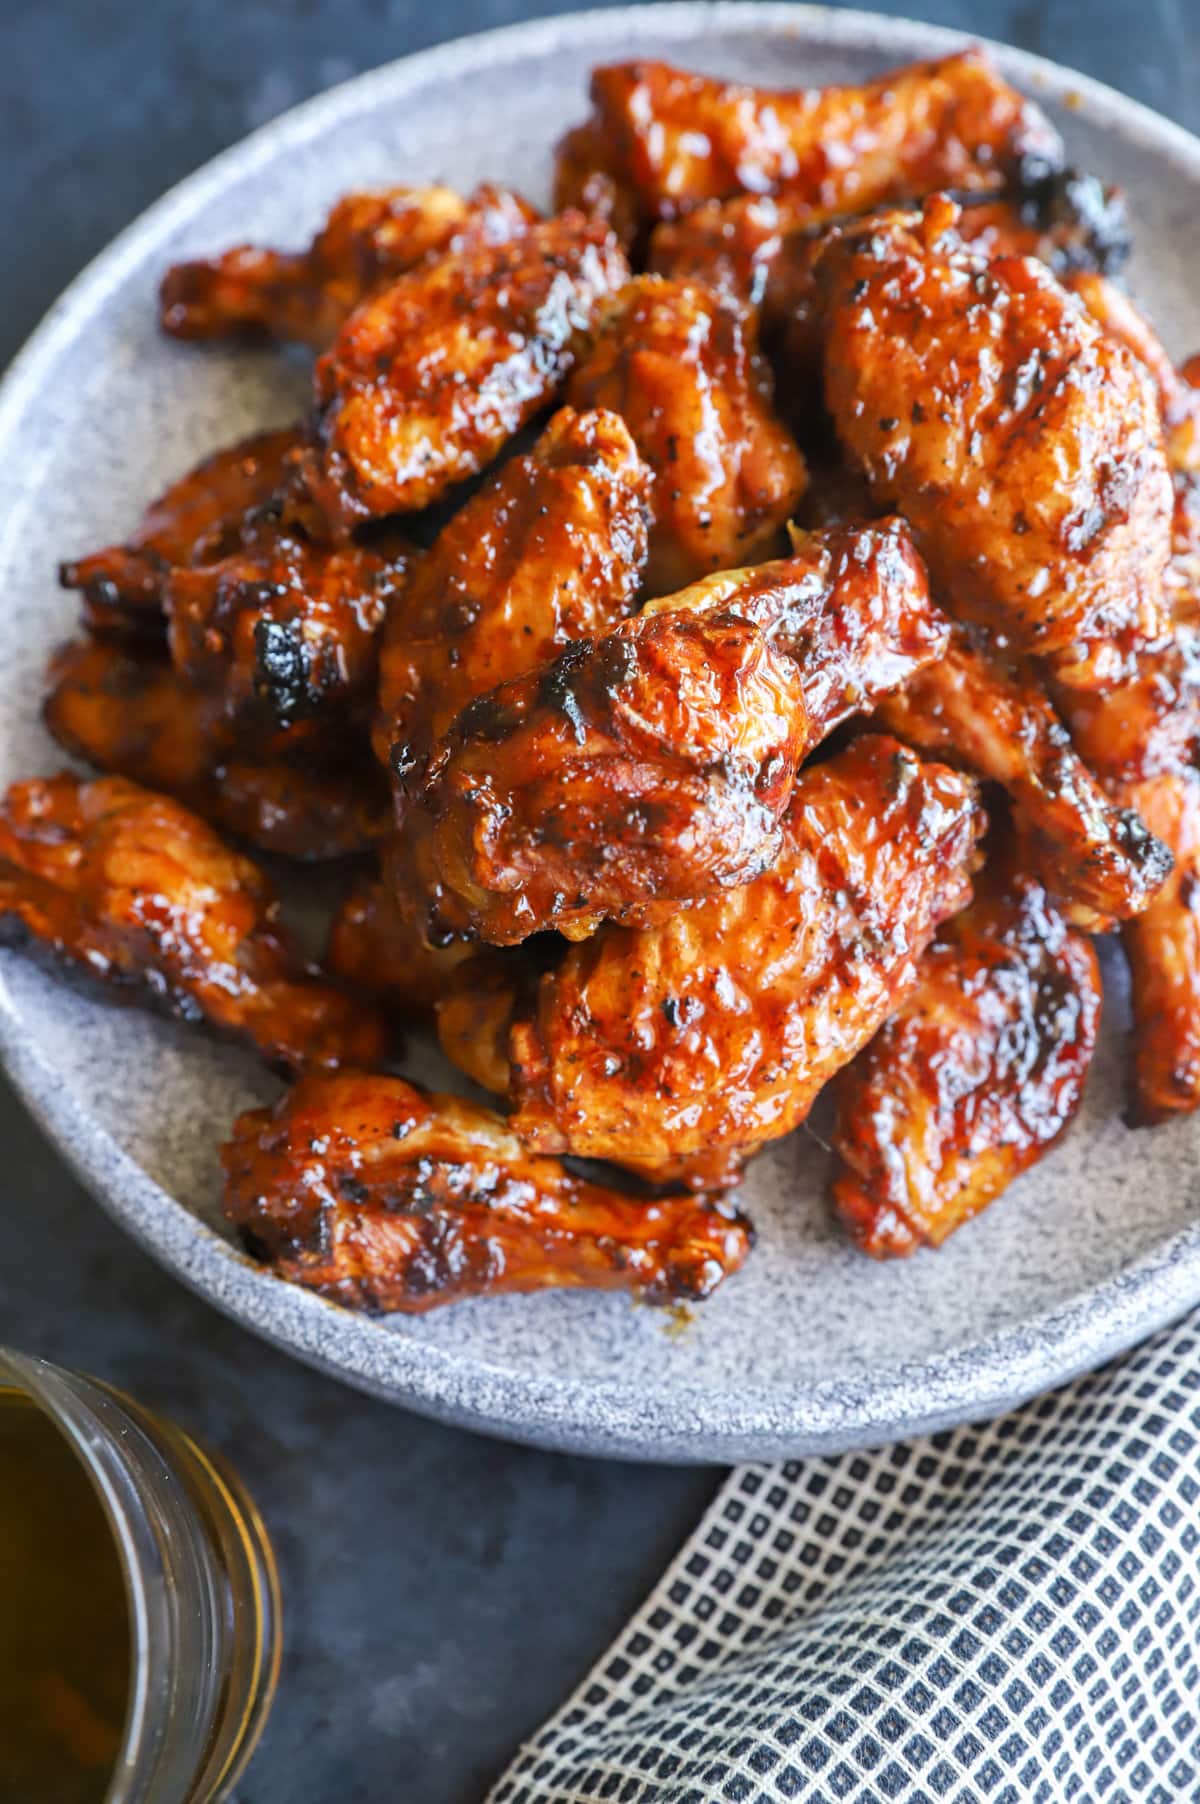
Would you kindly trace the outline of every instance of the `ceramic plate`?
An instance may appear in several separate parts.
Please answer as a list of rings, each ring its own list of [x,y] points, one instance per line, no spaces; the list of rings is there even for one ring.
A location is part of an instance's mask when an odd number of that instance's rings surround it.
[[[237,1250],[220,1222],[216,1147],[236,1112],[272,1089],[250,1061],[172,1025],[84,1000],[10,953],[0,953],[0,1032],[10,1073],[41,1121],[110,1212],[173,1272],[247,1327],[348,1382],[430,1414],[539,1444],[654,1460],[762,1458],[859,1445],[995,1412],[1122,1349],[1200,1299],[1200,1120],[1135,1135],[1121,1121],[1127,1006],[1117,961],[1110,961],[1104,1037],[1083,1115],[1063,1146],[939,1254],[879,1267],[851,1250],[827,1215],[825,1153],[801,1131],[756,1164],[743,1198],[761,1233],[751,1263],[680,1331],[666,1315],[619,1298],[566,1294],[475,1301],[413,1322],[361,1319],[260,1272]],[[307,389],[304,364],[272,352],[179,347],[156,332],[156,282],[168,262],[245,240],[300,244],[343,190],[397,181],[503,179],[546,201],[555,138],[583,115],[590,65],[639,53],[779,86],[862,79],[912,58],[943,54],[961,40],[934,28],[803,6],[682,4],[601,12],[526,25],[438,49],[359,78],[277,120],[177,188],[120,237],[64,295],[11,371],[0,399],[0,780],[61,765],[37,719],[45,654],[72,627],[77,602],[55,588],[56,561],[120,536],[163,482],[223,442],[298,414]],[[1139,236],[1132,280],[1177,353],[1193,347],[1194,246],[1200,243],[1200,142],[1088,79],[1000,48],[999,64],[1059,121],[1074,161],[1126,187]],[[410,1066],[419,1077],[444,1078],[432,1055]]]

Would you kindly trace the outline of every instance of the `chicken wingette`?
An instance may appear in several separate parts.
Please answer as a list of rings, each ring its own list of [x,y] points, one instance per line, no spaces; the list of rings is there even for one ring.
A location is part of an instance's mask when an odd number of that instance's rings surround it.
[[[255,1110],[240,1117],[223,1152],[226,1212],[255,1254],[280,1274],[345,1305],[375,1312],[419,1313],[466,1297],[567,1287],[624,1290],[652,1303],[699,1302],[742,1263],[752,1242],[748,1223],[731,1209],[685,1193],[642,1202],[581,1178],[553,1159],[533,1155],[497,1114],[453,1097],[427,1094],[399,1078],[359,1073],[303,1079],[271,1110]]]
[[[921,962],[917,981],[865,1050],[836,1080],[837,1120],[833,1143],[839,1166],[833,1190],[836,1205],[857,1242],[876,1258],[903,1256],[923,1244],[936,1246],[983,1209],[1062,1136],[1080,1106],[1098,1032],[1101,1004],[1100,972],[1092,942],[1068,926],[1039,882],[1006,866],[989,867],[973,904],[943,926]]]
[[[209,827],[174,801],[116,777],[86,781],[66,773],[12,785],[0,803],[0,929],[6,941],[43,953],[121,999],[138,1000],[255,1047],[273,1067],[289,1072],[377,1062],[387,1049],[387,1033],[375,1007],[346,993],[301,959],[280,924],[277,901],[265,876],[252,862],[228,849]]]

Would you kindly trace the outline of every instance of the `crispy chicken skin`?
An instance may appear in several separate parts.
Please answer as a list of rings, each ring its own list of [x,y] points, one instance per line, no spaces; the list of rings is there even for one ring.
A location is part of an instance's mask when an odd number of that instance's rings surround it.
[[[436,251],[469,240],[498,243],[517,235],[537,217],[530,205],[508,190],[484,186],[466,200],[444,185],[348,194],[337,202],[307,250],[295,254],[241,244],[214,258],[179,263],[168,269],[159,292],[162,329],[178,338],[205,340],[260,335],[324,351],[354,307]]]
[[[1170,854],[1130,808],[1115,805],[1081,757],[1033,672],[1010,674],[959,633],[942,659],[920,671],[900,690],[882,700],[876,714],[882,725],[923,752],[959,761],[979,775],[1003,785],[1014,805],[1027,855],[1057,901],[1078,925],[1094,931],[1143,910],[1170,870]]]
[[[498,1115],[453,1097],[423,1093],[400,1078],[349,1072],[330,1078],[304,1078],[272,1109],[241,1115],[223,1152],[226,1212],[254,1252],[278,1273],[345,1305],[372,1311],[419,1313],[466,1297],[566,1287],[627,1290],[655,1304],[700,1301],[742,1264],[752,1239],[745,1218],[687,1194],[641,1202],[576,1177],[555,1160],[532,1155]]]
[[[938,197],[918,216],[891,216],[831,237],[820,259],[827,401],[844,448],[867,476],[877,503],[897,507],[907,516],[938,588],[1006,634],[1015,647],[1076,666],[1117,638],[1151,641],[1164,629],[1163,578],[1170,547],[1171,486],[1154,388],[1141,364],[1096,324],[1044,266],[1028,258],[981,259],[962,247],[954,230],[957,208]],[[1105,681],[1112,671],[1102,660],[1078,681]]]
[[[0,925],[17,944],[27,940],[84,976],[248,1044],[285,1073],[375,1062],[386,1052],[386,1031],[373,1006],[350,997],[301,961],[281,928],[274,894],[257,866],[227,848],[205,824],[177,803],[117,777],[85,781],[67,773],[12,785],[0,806]]]
[[[973,905],[944,925],[921,962],[917,982],[866,1049],[836,1080],[838,1112],[833,1144],[840,1163],[832,1192],[839,1212],[860,1247],[878,1259],[906,1255],[922,1244],[936,1246],[985,1207],[1059,1139],[1078,1110],[1096,1041],[1101,1007],[1100,973],[1092,943],[1065,923],[1039,882],[1028,875],[989,870]]]
[[[164,659],[107,641],[81,640],[62,645],[51,662],[43,714],[47,728],[65,751],[98,767],[176,796],[208,821],[262,852],[305,861],[329,860],[359,854],[382,838],[390,819],[387,787],[366,746],[342,743],[336,749],[306,744],[306,724],[282,731],[249,752],[230,736],[219,699],[204,695],[187,682]]]
[[[782,848],[773,867],[753,881],[641,931],[608,925],[541,979],[533,1007],[513,1021],[508,1040],[513,1127],[533,1149],[644,1163],[757,1145],[787,1133],[804,1119],[820,1087],[865,1044],[913,982],[918,960],[939,923],[969,900],[975,843],[984,823],[971,779],[920,759],[893,739],[864,736],[836,757],[804,770],[785,818]]]
[[[646,924],[681,904],[755,877],[780,848],[780,823],[800,761],[831,729],[945,650],[947,623],[930,604],[923,571],[900,522],[798,539],[793,558],[712,577],[651,605],[600,640],[578,642],[558,658],[472,703],[435,751],[426,777],[409,798],[433,823],[428,868],[437,876],[443,924],[506,945],[548,928],[582,939],[606,917]]]
[[[609,408],[623,417],[654,476],[648,588],[654,596],[673,592],[711,571],[753,563],[779,549],[780,529],[791,515],[805,487],[805,464],[789,431],[773,412],[771,374],[756,348],[754,325],[739,306],[698,286],[650,276],[633,280],[604,312],[595,344],[570,381],[568,397],[576,406]]]
[[[338,546],[314,545],[296,533],[273,524],[255,533],[243,548],[216,562],[171,571],[163,584],[169,648],[175,669],[195,686],[218,695],[225,718],[246,733],[270,731],[298,720],[352,710],[366,714],[374,700],[383,623],[402,583],[405,564],[393,546],[386,557],[353,542]]]
[[[474,698],[549,657],[573,640],[603,633],[634,607],[645,566],[650,476],[623,421],[605,411],[579,413],[566,406],[556,413],[529,453],[511,458],[457,513],[412,568],[401,603],[392,608],[383,644],[375,741],[380,761],[408,766],[426,757],[432,743]]]
[[[551,400],[573,365],[600,301],[617,291],[629,275],[626,259],[608,228],[575,212],[536,224],[506,244],[469,243],[426,262],[364,302],[350,315],[315,369],[316,438],[305,454],[302,481],[310,500],[335,530],[345,531],[375,517],[421,509],[491,462],[509,438]]]
[[[572,132],[560,150],[559,201],[584,193],[588,146],[601,147],[598,172],[634,197],[643,221],[674,217],[705,201],[780,191],[826,215],[857,212],[941,188],[990,190],[1060,165],[1062,141],[1038,109],[1003,81],[981,50],[971,49],[940,61],[912,64],[863,85],[772,91],[685,72],[660,62],[644,61],[597,68],[592,75],[593,136]]]
[[[91,629],[153,635],[161,630],[163,588],[170,570],[210,562],[235,550],[258,515],[278,491],[301,439],[299,427],[258,433],[212,454],[172,485],[150,505],[130,539],[59,567],[62,586],[82,591]]]

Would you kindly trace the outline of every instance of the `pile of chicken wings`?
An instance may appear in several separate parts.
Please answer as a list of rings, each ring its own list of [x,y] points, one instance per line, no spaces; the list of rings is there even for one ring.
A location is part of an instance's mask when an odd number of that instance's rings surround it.
[[[1154,1124],[1200,1103],[1200,364],[1178,372],[1118,281],[1129,238],[1120,194],[1067,167],[1057,131],[977,50],[852,86],[770,93],[644,61],[595,71],[592,115],[559,145],[553,214],[502,188],[407,187],[343,198],[306,251],[241,247],[166,272],[160,321],[177,339],[295,341],[316,353],[307,418],[219,451],[165,491],[129,539],[62,566],[82,621],[51,662],[44,718],[61,747],[99,772],[16,783],[0,807],[0,923],[78,975],[241,1039],[294,1082],[274,1108],[243,1114],[223,1151],[227,1211],[250,1252],[286,1277],[361,1309],[419,1311],[465,1295],[568,1285],[622,1287],[657,1302],[702,1299],[747,1257],[753,1234],[734,1197],[748,1160],[802,1123],[827,1085],[836,1108],[834,1202],[853,1239],[878,1258],[939,1244],[1056,1142],[1080,1107],[1102,996],[1093,937],[1120,928],[1137,1014],[1130,1114]],[[301,958],[255,854],[351,862],[321,967]],[[403,1022],[434,1023],[446,1054],[495,1105],[424,1092],[387,1068]]]

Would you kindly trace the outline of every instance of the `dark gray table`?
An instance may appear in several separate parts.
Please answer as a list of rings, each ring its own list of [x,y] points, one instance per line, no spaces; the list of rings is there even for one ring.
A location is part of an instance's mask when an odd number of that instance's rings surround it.
[[[647,1589],[708,1498],[719,1476],[711,1470],[648,1469],[540,1454],[446,1429],[357,1396],[286,1360],[211,1312],[149,1262],[85,1196],[6,1090],[0,1088],[5,1220],[0,1268],[0,1339],[114,1379],[226,1451],[253,1487],[277,1540],[286,1595],[287,1647],[280,1699],[239,1804],[379,1804],[383,1800],[474,1804],[509,1753],[575,1683]],[[440,40],[563,8],[563,0],[213,0],[187,8],[141,0],[0,0],[0,225],[4,276],[0,366],[9,358],[56,293],[107,240],[175,180],[282,109],[361,70]],[[924,16],[1012,42],[1072,64],[1200,130],[1200,34],[1189,0],[925,0]]]

